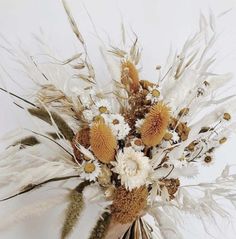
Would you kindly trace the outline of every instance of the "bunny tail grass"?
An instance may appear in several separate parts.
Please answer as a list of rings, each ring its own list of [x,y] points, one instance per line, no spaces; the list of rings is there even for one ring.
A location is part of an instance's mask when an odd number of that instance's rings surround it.
[[[85,187],[89,184],[86,180],[85,182],[83,182],[77,187],[73,190],[71,192],[69,196],[70,203],[69,204],[66,211],[65,216],[66,214],[65,219],[62,229],[61,235],[61,239],[63,239],[67,238],[72,231],[76,224],[84,207],[84,203],[83,196],[82,192]]]
[[[106,235],[108,227],[110,223],[111,219],[111,214],[107,212],[104,212],[101,217],[97,222],[96,226],[94,228],[89,238],[90,239],[104,239]]]

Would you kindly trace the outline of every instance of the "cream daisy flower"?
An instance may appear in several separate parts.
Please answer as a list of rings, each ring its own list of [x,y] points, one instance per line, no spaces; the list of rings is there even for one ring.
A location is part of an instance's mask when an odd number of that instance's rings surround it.
[[[124,117],[122,115],[118,114],[110,114],[106,115],[103,115],[103,116],[105,119],[105,121],[109,126],[112,130],[113,134],[116,136],[117,140],[121,140],[123,139],[129,134],[130,128],[128,124],[127,122],[126,124]]]
[[[111,106],[107,100],[101,99],[100,100],[96,100],[90,108],[91,109],[86,109],[83,111],[83,115],[86,120],[88,123],[92,123],[94,119],[98,116],[102,116],[102,117],[107,114],[110,113],[111,110]]]
[[[119,175],[119,179],[121,180],[121,184],[125,186],[127,190],[131,190],[135,188],[139,188],[141,186],[146,184],[151,168],[148,157],[144,156],[143,152],[137,152],[131,147],[127,147],[122,150],[124,151],[118,151],[116,162],[111,162],[111,164],[115,167],[111,170]]]
[[[95,116],[102,114],[106,114],[110,112],[111,112],[111,106],[108,100],[102,99],[98,100],[95,101],[93,107],[92,105],[92,110]]]
[[[91,181],[95,181],[99,175],[101,171],[100,165],[98,161],[92,160],[94,161],[84,161],[81,166],[81,170],[80,177],[83,179]]]
[[[147,94],[146,99],[151,101],[152,104],[156,103],[161,100],[162,100],[162,98],[160,94],[160,89],[158,85],[153,85],[155,86],[149,86],[148,89],[149,93]]]

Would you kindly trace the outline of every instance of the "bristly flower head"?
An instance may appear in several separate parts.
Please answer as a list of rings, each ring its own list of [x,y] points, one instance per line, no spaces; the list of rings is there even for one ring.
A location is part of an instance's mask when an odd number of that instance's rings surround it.
[[[103,163],[108,163],[113,160],[114,161],[117,144],[117,142],[110,128],[102,121],[98,121],[93,124],[90,131],[90,140],[91,148],[94,154],[98,159],[100,161]]]
[[[147,178],[149,174],[150,170],[149,158],[145,156],[143,152],[137,152],[131,147],[126,147],[123,151],[119,151],[117,155],[116,162],[112,162],[113,167],[114,165],[113,171],[118,174],[121,181],[121,184],[125,186],[127,190],[133,190],[131,189],[137,188],[147,183]]]
[[[152,107],[150,111],[146,116],[143,124],[141,128],[141,136],[143,141],[145,145],[150,146],[155,146],[159,144],[163,138],[166,132],[170,117],[170,109],[163,103],[158,103]]]

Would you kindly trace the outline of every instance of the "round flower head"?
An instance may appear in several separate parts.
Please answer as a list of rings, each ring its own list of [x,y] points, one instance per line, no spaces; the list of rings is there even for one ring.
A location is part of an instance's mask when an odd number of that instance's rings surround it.
[[[109,113],[111,110],[111,106],[108,100],[102,99],[99,100],[94,102],[94,104],[92,108],[93,111],[95,115],[104,114]]]
[[[158,85],[153,85],[155,86],[149,86],[148,89],[149,93],[147,94],[146,99],[151,101],[152,105],[154,103],[156,103],[162,99],[161,95],[160,94],[160,89]]]
[[[141,137],[145,145],[150,146],[155,146],[160,143],[164,136],[166,132],[170,117],[170,109],[163,103],[158,103],[152,107],[150,111],[146,116],[143,124],[141,128]]]
[[[112,131],[109,126],[108,126],[101,120],[99,121],[94,123],[91,128],[90,131],[90,143],[92,151],[97,158],[97,159],[103,163],[108,163],[113,160],[114,161],[117,144],[117,142],[114,135],[113,135]]]
[[[124,117],[122,115],[118,114],[107,114],[109,115],[104,115],[105,120],[107,124],[108,124],[112,131],[115,136],[116,136],[117,140],[121,140],[123,139],[129,134],[130,128],[128,124],[127,122],[126,124]]]
[[[137,152],[131,147],[125,147],[123,151],[119,151],[117,157],[116,162],[114,162],[110,163],[114,166],[113,171],[118,174],[119,174],[119,179],[121,180],[121,184],[125,186],[127,190],[131,190],[137,187],[137,188],[141,186],[146,184],[146,180],[149,174],[151,168],[149,164],[149,158],[145,156],[144,156],[143,152]]]
[[[94,161],[85,161],[82,163],[81,170],[82,171],[80,175],[81,178],[87,180],[91,181],[95,181],[99,175],[101,171],[100,165],[98,161],[92,160]]]

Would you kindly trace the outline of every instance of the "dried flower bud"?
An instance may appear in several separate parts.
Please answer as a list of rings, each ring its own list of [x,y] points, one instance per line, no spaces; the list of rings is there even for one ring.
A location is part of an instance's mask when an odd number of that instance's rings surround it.
[[[223,119],[227,121],[231,120],[231,115],[228,113],[224,113]]]

